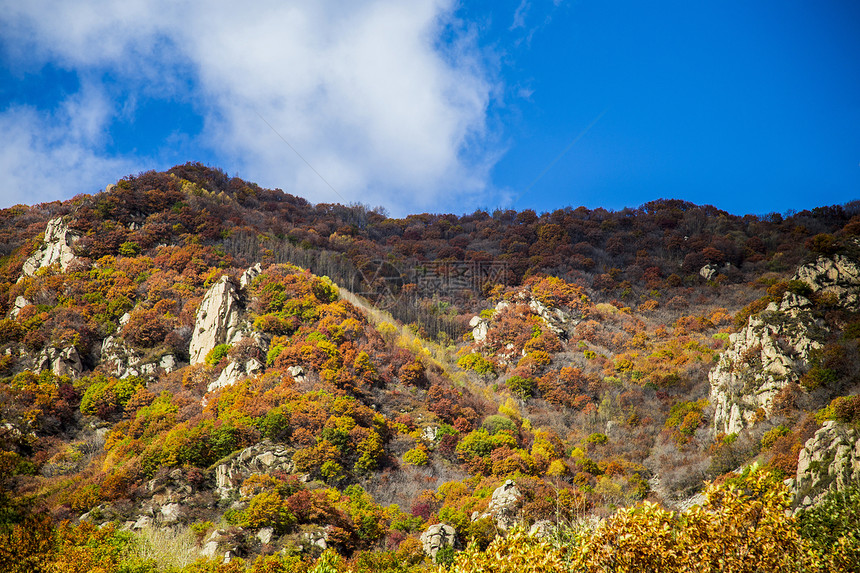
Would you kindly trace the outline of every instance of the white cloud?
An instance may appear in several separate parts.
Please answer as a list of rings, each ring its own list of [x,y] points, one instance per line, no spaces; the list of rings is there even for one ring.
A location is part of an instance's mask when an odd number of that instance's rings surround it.
[[[73,3],[0,1],[0,25],[6,29],[6,51],[35,64],[50,62],[86,75],[94,70],[116,74],[133,97],[181,97],[194,102],[205,120],[201,141],[232,172],[238,169],[243,177],[320,201],[356,201],[390,206],[395,213],[428,209],[462,211],[487,200],[489,171],[499,154],[485,120],[495,86],[473,38],[463,26],[451,28],[454,0],[331,0],[248,2],[223,1],[195,2],[81,0]],[[98,90],[85,88],[63,105],[79,107],[65,113],[74,126],[71,141],[58,135],[63,123],[53,123],[55,138],[25,137],[26,129],[46,126],[11,109],[0,114],[0,123],[15,123],[22,152],[3,153],[4,168],[17,157],[45,155],[43,162],[75,150],[93,165],[138,162],[136,171],[152,168],[139,158],[110,158],[96,142],[110,119],[98,113],[108,107]],[[341,195],[337,197],[267,125],[266,121],[296,148]],[[0,172],[0,184],[7,188],[17,181]],[[456,29],[454,41],[440,41]]]
[[[99,140],[105,136],[105,126],[110,110],[106,101],[90,87],[85,87],[80,93],[62,102],[54,113],[48,114],[29,107],[11,107],[0,114],[0,131],[3,135],[3,143],[0,147],[0,205],[31,204],[67,198],[82,192],[97,192],[109,182],[136,171],[134,162],[125,159],[106,157],[97,152],[103,144]]]
[[[513,21],[510,27],[510,30],[514,30],[518,28],[522,28],[525,27],[525,19],[530,7],[530,3],[529,0],[522,0],[521,2],[515,11],[513,18]]]

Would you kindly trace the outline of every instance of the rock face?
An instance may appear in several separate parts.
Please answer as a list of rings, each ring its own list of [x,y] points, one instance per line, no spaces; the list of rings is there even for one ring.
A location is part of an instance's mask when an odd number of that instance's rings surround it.
[[[31,304],[30,302],[21,295],[17,296],[9,313],[10,318],[17,318],[21,310],[25,307]]]
[[[795,493],[795,498],[799,507],[807,507],[818,502],[830,491],[844,491],[850,484],[860,483],[860,431],[845,424],[833,421],[827,421],[804,446],[799,455],[798,465],[796,478],[788,484]]]
[[[212,286],[206,294],[198,309],[193,333],[189,349],[190,361],[191,365],[203,363],[207,354],[219,344],[230,344],[240,337],[241,316],[242,308],[241,300],[236,288],[228,276],[224,275],[221,279]]]
[[[72,378],[76,378],[80,376],[83,368],[79,353],[73,345],[63,349],[52,347],[44,348],[35,359],[34,368],[38,371],[50,369],[56,376],[68,376]]]
[[[569,330],[577,325],[580,321],[576,316],[572,316],[561,309],[548,307],[541,302],[530,297],[527,293],[522,292],[517,294],[516,298],[520,303],[527,304],[530,311],[540,319],[548,329],[554,333],[562,340],[567,340],[569,336]],[[470,321],[469,325],[472,329],[472,335],[476,344],[481,344],[486,340],[490,327],[489,321],[480,315],[475,315]],[[513,304],[502,299],[495,307],[495,312],[499,313],[511,308]]]
[[[523,496],[516,486],[514,480],[507,480],[493,492],[488,508],[488,512],[495,522],[497,527],[503,534],[515,526],[518,521],[518,514]]]
[[[567,341],[568,335],[568,327],[577,325],[578,321],[572,321],[570,316],[560,309],[556,308],[552,309],[546,306],[538,300],[532,299],[529,302],[529,307],[536,315],[542,319],[546,326],[560,338]]]
[[[253,358],[244,363],[230,362],[221,372],[219,378],[209,384],[207,388],[208,393],[217,389],[233,385],[238,381],[250,375],[252,375],[263,370],[264,366],[261,362]]]
[[[483,317],[476,315],[470,321],[469,326],[472,327],[472,333],[474,341],[479,344],[484,342],[487,336],[489,326],[487,321]]]
[[[110,335],[103,341],[101,352],[101,362],[104,368],[111,374],[119,378],[126,378],[132,376],[143,376],[154,375],[161,371],[167,373],[175,371],[180,366],[174,354],[167,354],[147,360],[145,355],[129,347],[121,337]]]
[[[457,541],[456,530],[452,526],[445,524],[436,524],[430,526],[420,537],[424,553],[431,557],[435,561],[438,551],[446,547],[457,547]]]
[[[284,446],[274,444],[267,439],[238,453],[216,467],[215,472],[217,493],[222,498],[228,498],[230,494],[244,478],[254,473],[269,473],[276,470],[282,470],[287,473],[291,473],[295,470],[292,461],[292,451]]]
[[[195,488],[189,483],[181,469],[174,469],[168,474],[151,479],[145,485],[145,491],[149,498],[140,506],[138,515],[125,522],[125,528],[134,530],[150,527],[160,527],[176,525],[185,521],[189,511],[199,506],[199,502],[194,500]]]
[[[810,314],[811,301],[801,296],[787,291],[779,305],[772,303],[762,312],[749,318],[745,328],[731,335],[728,349],[721,355],[717,364],[709,373],[711,403],[714,407],[714,428],[716,432],[734,433],[752,425],[761,415],[771,415],[773,399],[779,391],[791,382],[796,382],[807,369],[811,351],[822,347],[820,342],[827,330]]]
[[[709,281],[714,279],[718,273],[718,266],[712,263],[703,266],[699,271],[699,275],[703,277],[704,279]]]
[[[809,285],[813,292],[830,293],[835,294],[841,305],[853,310],[860,310],[860,264],[842,255],[836,255],[832,257],[820,257],[814,262],[800,267],[794,276],[794,280],[800,280]]]
[[[244,272],[240,278],[240,289],[246,289],[262,272],[262,267],[261,263],[258,263],[253,266],[249,268]]]
[[[55,264],[59,264],[62,270],[66,271],[70,262],[75,258],[72,248],[79,236],[70,231],[62,218],[58,217],[48,222],[45,233],[44,242],[41,248],[25,261],[22,271],[24,276],[33,276],[39,269]]]
[[[771,415],[773,399],[779,391],[791,382],[796,382],[809,368],[810,353],[821,347],[828,330],[812,315],[810,299],[790,291],[785,293],[779,303],[770,303],[764,311],[749,318],[746,327],[739,332],[731,335],[729,348],[721,356],[716,366],[709,374],[711,403],[714,407],[714,428],[715,432],[734,433],[752,425],[758,418]],[[835,296],[839,304],[851,310],[860,310],[860,264],[841,254],[830,257],[819,257],[815,262],[799,267],[793,278],[807,284],[814,294]]]

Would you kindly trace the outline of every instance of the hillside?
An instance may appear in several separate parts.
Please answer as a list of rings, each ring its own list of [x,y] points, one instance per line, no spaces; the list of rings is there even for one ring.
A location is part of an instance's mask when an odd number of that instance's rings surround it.
[[[676,200],[662,200],[618,212],[565,208],[549,213],[503,211],[388,218],[383,209],[311,203],[196,164],[121,179],[99,194],[0,211],[0,565],[11,571],[424,571],[440,563],[459,571],[523,569],[511,555],[526,555],[536,570],[786,571],[800,563],[816,570],[855,570],[860,564],[860,377],[860,207],[855,203],[781,215],[740,216]]]

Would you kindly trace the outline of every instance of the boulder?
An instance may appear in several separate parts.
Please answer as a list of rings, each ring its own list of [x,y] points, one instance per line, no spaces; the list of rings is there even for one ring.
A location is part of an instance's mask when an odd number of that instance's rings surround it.
[[[32,303],[19,294],[16,298],[9,313],[9,318],[17,318],[18,315],[23,308],[31,304]]]
[[[529,530],[529,537],[536,537],[540,539],[546,538],[552,535],[556,528],[554,523],[549,520],[539,520],[534,523]]]
[[[83,368],[80,356],[77,350],[73,345],[62,349],[53,347],[48,347],[42,350],[36,357],[34,363],[34,369],[38,371],[45,370],[51,370],[56,376],[68,376],[72,378],[76,378],[80,376]]]
[[[22,268],[23,276],[32,276],[40,269],[58,263],[62,271],[66,271],[69,265],[75,257],[72,247],[80,236],[70,231],[62,216],[48,221],[42,246],[26,260]]]
[[[718,272],[718,268],[716,264],[711,263],[703,266],[699,271],[699,275],[703,277],[705,280],[710,281],[717,277]]]
[[[231,361],[221,372],[218,378],[207,386],[207,391],[211,392],[217,389],[233,385],[240,380],[263,370],[264,366],[260,361],[253,358],[243,364]]]
[[[130,527],[130,529],[135,530],[139,530],[151,528],[153,525],[153,519],[147,515],[143,515],[138,518]]]
[[[489,324],[483,317],[475,315],[470,321],[469,326],[472,327],[472,333],[474,341],[479,344],[485,342],[489,328]]]
[[[265,544],[270,544],[274,537],[274,529],[271,527],[263,527],[257,532],[256,536],[260,543]]]
[[[179,521],[182,511],[182,506],[178,503],[168,503],[160,508],[161,520],[162,524],[171,524]]]
[[[318,548],[324,551],[327,547],[328,533],[326,529],[315,529],[317,530],[305,531],[302,535],[302,545],[309,550],[314,548]]]
[[[259,262],[253,266],[249,268],[241,275],[240,280],[240,289],[246,289],[262,272],[262,266]]]
[[[518,489],[514,481],[509,479],[507,480],[493,492],[488,508],[488,513],[493,519],[500,532],[505,533],[515,526],[518,521],[518,514],[523,498],[522,494]]]
[[[456,530],[452,526],[440,523],[432,525],[420,535],[420,540],[425,554],[429,556],[435,561],[436,555],[438,551],[446,547],[457,547],[457,539]]]
[[[538,300],[534,299],[529,299],[529,307],[533,313],[539,317],[550,330],[563,340],[568,340],[568,328],[575,326],[579,323],[579,320],[575,320],[569,314],[558,308],[552,308],[548,307]]]
[[[254,473],[269,473],[276,470],[281,470],[287,473],[291,473],[295,470],[291,460],[293,451],[281,445],[274,444],[268,439],[251,446],[232,456],[220,464],[215,468],[216,488],[218,495],[223,499],[229,498],[230,494],[244,478]]]
[[[190,361],[191,365],[203,363],[208,353],[218,345],[223,344],[229,344],[237,340],[241,335],[240,331],[242,308],[241,300],[234,285],[228,275],[223,275],[206,293],[197,311],[195,324],[189,349]]]

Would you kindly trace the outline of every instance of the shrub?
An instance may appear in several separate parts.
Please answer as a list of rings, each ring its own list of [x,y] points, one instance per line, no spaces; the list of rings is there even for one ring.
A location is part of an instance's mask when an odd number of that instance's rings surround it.
[[[457,365],[461,368],[468,370],[472,370],[482,375],[488,376],[496,374],[494,364],[485,358],[480,353],[474,352],[461,357],[457,362]]]
[[[515,374],[509,378],[505,383],[507,388],[515,395],[524,400],[530,398],[533,394],[535,387],[534,381],[530,378],[524,378]]]
[[[768,450],[773,446],[777,439],[790,433],[790,430],[786,426],[779,425],[766,432],[761,439],[761,446],[763,450]]]
[[[205,356],[205,363],[211,366],[216,366],[222,359],[227,357],[229,350],[230,352],[231,345],[227,344],[218,344]]]
[[[404,453],[403,459],[405,463],[415,466],[422,466],[428,464],[429,460],[426,447],[422,444],[420,444]]]
[[[798,512],[798,523],[800,535],[810,543],[812,550],[825,561],[830,561],[832,571],[860,571],[860,516],[860,486],[854,485],[846,490],[829,492],[821,502],[810,508]]]
[[[490,435],[495,434],[501,431],[506,431],[515,436],[517,433],[517,428],[515,423],[508,417],[499,415],[490,415],[483,421],[482,426]]]

